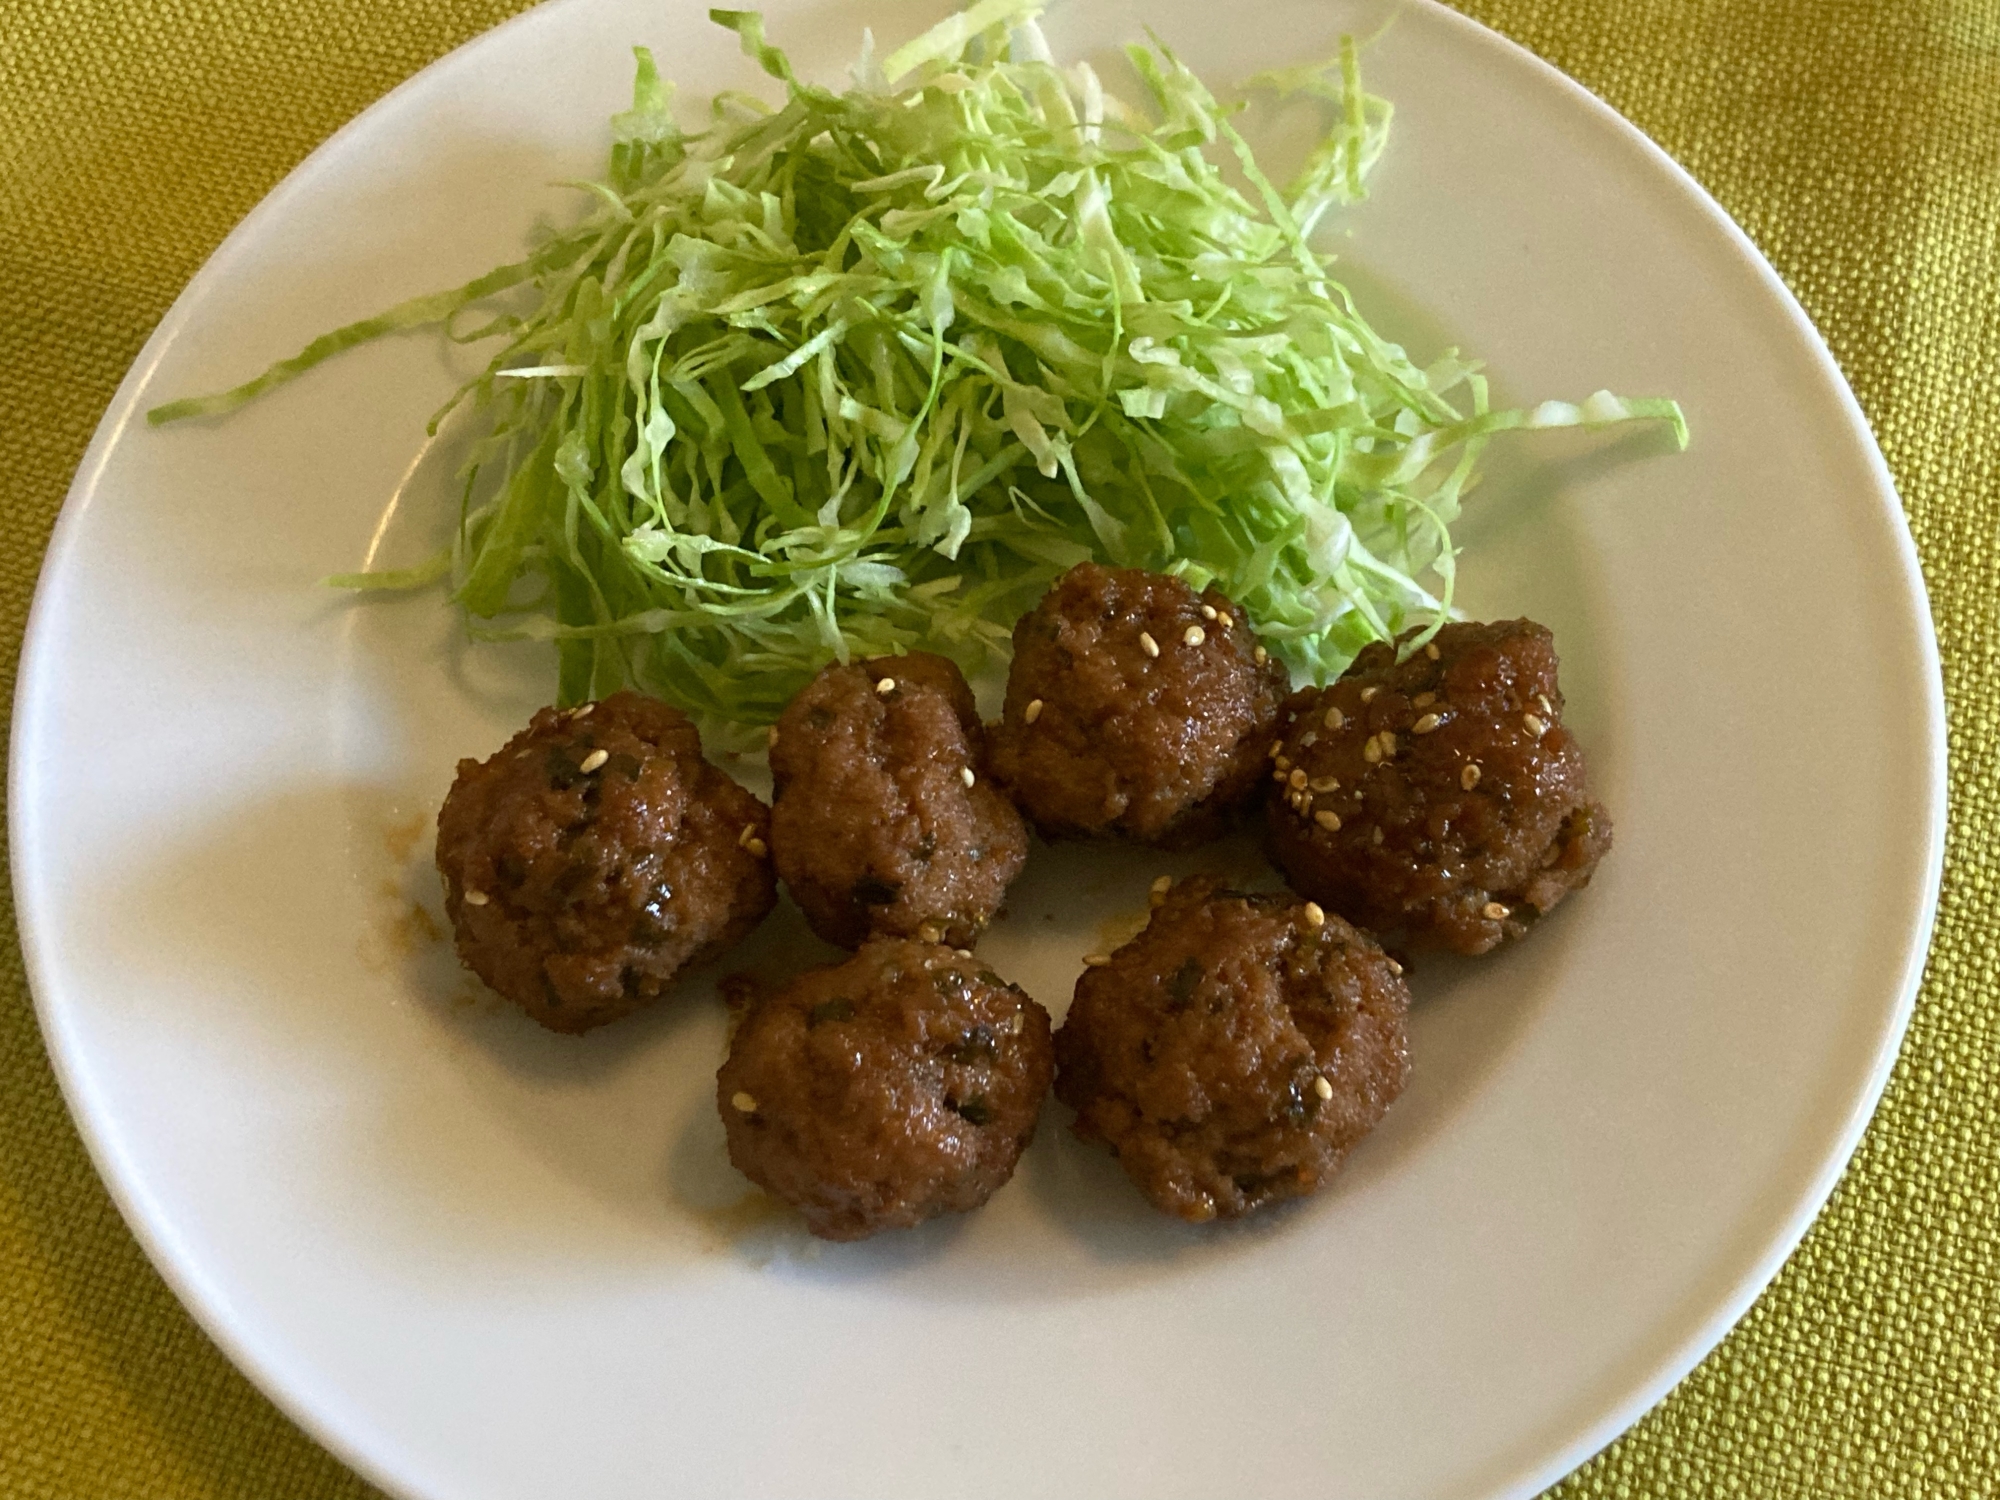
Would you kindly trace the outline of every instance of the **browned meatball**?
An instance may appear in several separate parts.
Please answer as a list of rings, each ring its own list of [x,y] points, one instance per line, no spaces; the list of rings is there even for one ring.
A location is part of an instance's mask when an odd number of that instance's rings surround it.
[[[1611,843],[1610,818],[1589,792],[1582,749],[1560,720],[1563,706],[1551,633],[1533,621],[1447,624],[1430,644],[1398,665],[1395,648],[1381,642],[1364,649],[1346,675],[1320,692],[1299,695],[1271,766],[1274,794],[1268,807],[1271,852],[1296,890],[1383,934],[1478,954],[1524,934],[1532,923],[1585,883]]]
[[[956,665],[940,656],[913,654],[827,667],[787,706],[771,734],[771,763],[775,787],[771,843],[776,869],[815,932],[831,943],[854,948],[872,932],[969,946],[991,918],[1026,859],[1029,836],[1019,814],[986,772],[984,732],[970,690]]]
[[[715,956],[747,935],[775,905],[775,882],[765,850],[769,815],[760,801],[703,759],[697,730],[678,710],[655,700],[624,692],[574,710],[543,709],[490,760],[463,760],[438,818],[437,858],[460,959],[482,979],[549,1029],[575,1034],[616,1019],[659,997],[683,968]]]
[[[1030,1139],[1053,1071],[1049,1016],[1039,1005],[961,952],[940,945],[876,937],[844,964],[813,970],[751,1004],[718,1075],[718,1098],[732,1163],[759,1185],[802,1210],[812,1234],[850,1241],[982,1205],[1009,1178]]]
[[[1264,752],[1289,684],[1284,668],[1262,648],[1229,599],[1212,589],[1199,597],[1180,579],[1133,569],[1111,571],[1088,561],[1071,569],[1017,626],[1003,716],[990,737],[994,770],[1045,837],[1120,835],[1163,847],[1188,847],[1219,835],[1255,795]]]
[[[1056,1039],[1057,1097],[1077,1111],[1076,1134],[1107,1143],[1137,1187],[1160,1210],[1192,1222],[1241,1215],[1272,1201],[1307,1195],[1325,1183],[1401,1092],[1407,1071],[1405,1019],[1410,997],[1399,967],[1367,935],[1291,895],[1246,895],[1201,876],[1173,887],[1141,934],[1081,977],[1068,1016]]]

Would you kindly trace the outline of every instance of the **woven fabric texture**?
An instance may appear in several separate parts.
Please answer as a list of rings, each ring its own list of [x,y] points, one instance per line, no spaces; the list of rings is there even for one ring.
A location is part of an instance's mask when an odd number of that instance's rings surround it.
[[[2000,1494],[2000,826],[2000,152],[2000,4],[1993,0],[1459,0],[1464,9],[1549,59],[1610,101],[1691,170],[1751,234],[1801,299],[1856,389],[1900,485],[1932,594],[1950,710],[1952,814],[1936,945],[1903,1056],[1853,1166],[1801,1248],[1742,1324],[1655,1412],[1553,1492],[1566,1500],[1728,1496],[1962,1500]],[[0,430],[0,634],[9,702],[22,629],[49,528],[99,415],[157,318],[234,223],[316,143],[395,82],[516,9],[518,0],[12,0],[0,9]],[[373,1493],[272,1409],[211,1347],[143,1259],[91,1170],[56,1090],[25,989],[10,902],[0,936],[0,1496],[327,1500]]]

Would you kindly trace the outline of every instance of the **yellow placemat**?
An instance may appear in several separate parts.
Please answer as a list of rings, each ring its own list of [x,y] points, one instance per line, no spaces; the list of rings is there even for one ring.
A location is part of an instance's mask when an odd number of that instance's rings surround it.
[[[1995,921],[2000,851],[2000,312],[2000,4],[1945,0],[1463,0],[1464,8],[1559,64],[1628,115],[1694,172],[1749,231],[1804,302],[1857,390],[1901,487],[1934,599],[1950,707],[1953,811],[1936,947],[1900,1066],[1853,1167],[1798,1254],[1740,1327],[1660,1408],[1556,1491],[1567,1500],[1713,1496],[1968,1500],[2000,1494],[2000,927]],[[227,231],[313,144],[402,77],[521,6],[514,0],[10,0],[0,7],[0,509],[0,637],[9,699],[21,632],[47,532],[98,416],[156,319]],[[56,1092],[25,991],[10,904],[0,925],[0,1497],[311,1500],[372,1493],[290,1425],[214,1352],[141,1257],[93,1174]]]

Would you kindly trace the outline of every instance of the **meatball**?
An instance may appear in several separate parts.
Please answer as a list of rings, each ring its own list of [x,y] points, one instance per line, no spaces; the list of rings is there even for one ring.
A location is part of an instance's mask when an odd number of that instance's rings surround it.
[[[850,1241],[982,1205],[1009,1178],[1030,1139],[1053,1071],[1049,1016],[1039,1005],[958,950],[916,941],[878,936],[844,964],[812,970],[752,1003],[718,1075],[718,1098],[732,1163],[759,1185],[802,1210],[812,1234]]]
[[[1551,633],[1532,621],[1446,624],[1429,644],[1399,663],[1397,648],[1378,642],[1363,651],[1346,675],[1320,692],[1299,695],[1274,756],[1268,817],[1270,850],[1295,890],[1380,933],[1477,955],[1524,934],[1535,920],[1585,884],[1611,843],[1611,819],[1589,792],[1582,748],[1561,722],[1563,703]]]
[[[1165,848],[1187,848],[1219,835],[1256,794],[1263,753],[1289,687],[1286,671],[1257,641],[1229,600],[1213,589],[1198,597],[1181,579],[1137,570],[1110,570],[1088,562],[1073,567],[1016,627],[1004,712],[991,737],[994,771],[1045,837],[1120,835]]]
[[[1410,997],[1399,967],[1365,933],[1291,895],[1250,895],[1226,889],[1213,877],[1196,877],[1171,888],[1143,932],[1079,979],[1071,1009],[1055,1041],[1058,1098],[1076,1110],[1075,1133],[1107,1144],[1140,1191],[1160,1210],[1190,1221],[1239,1216],[1270,1202],[1309,1194],[1326,1182],[1402,1091],[1407,1069],[1405,1018]]]
[[[761,802],[702,757],[698,731],[680,711],[655,700],[623,692],[573,710],[544,709],[496,755],[483,762],[464,759],[438,817],[437,859],[459,956],[482,980],[552,1031],[579,1033],[618,1018],[661,996],[681,970],[721,953],[749,933],[775,905],[775,880],[766,853],[769,814]]]
[[[1029,836],[1019,815],[985,770],[985,735],[970,690],[956,665],[934,654],[913,654],[825,668],[787,707],[771,734],[771,763],[775,788],[771,841],[774,866],[817,935],[851,949],[874,932],[969,946],[991,918],[1026,859]]]

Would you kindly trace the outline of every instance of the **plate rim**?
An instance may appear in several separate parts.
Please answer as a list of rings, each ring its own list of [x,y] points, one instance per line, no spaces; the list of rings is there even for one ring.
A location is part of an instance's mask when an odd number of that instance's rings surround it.
[[[446,67],[455,67],[519,29],[552,24],[597,0],[545,0],[472,37],[418,69],[347,120],[295,164],[222,238],[155,325],[109,401],[67,489],[43,557],[20,646],[8,758],[9,870],[26,978],[52,1070],[93,1168],[148,1261],[195,1323],[243,1376],[291,1422],[363,1479],[404,1500],[430,1500],[414,1473],[392,1471],[389,1454],[372,1451],[308,1398],[307,1385],[268,1362],[231,1315],[227,1296],[183,1253],[136,1169],[127,1164],[93,1107],[80,1046],[65,1024],[61,975],[41,936],[47,917],[38,883],[37,776],[27,748],[39,738],[51,602],[110,454],[139,413],[138,394],[245,242],[311,187],[346,141]],[[1607,1447],[1668,1395],[1733,1329],[1794,1253],[1847,1169],[1893,1072],[1921,988],[1941,891],[1949,801],[1947,717],[1934,615],[1906,509],[1865,412],[1815,324],[1752,239],[1694,176],[1638,127],[1581,83],[1517,41],[1438,0],[1397,0],[1396,11],[1415,11],[1581,109],[1607,138],[1641,157],[1725,242],[1777,308],[1845,417],[1870,477],[1892,547],[1922,669],[1922,801],[1927,805],[1916,919],[1903,934],[1901,977],[1843,1121],[1826,1145],[1810,1182],[1769,1241],[1751,1255],[1716,1303],[1596,1418],[1540,1461],[1529,1460],[1489,1492],[1490,1500],[1529,1500]]]
[[[1667,1397],[1731,1332],[1778,1275],[1818,1218],[1852,1161],[1897,1063],[1927,967],[1941,891],[1949,807],[1947,713],[1934,614],[1906,508],[1870,422],[1832,351],[1797,297],[1744,229],[1696,178],[1648,134],[1582,83],[1520,43],[1439,0],[1404,0],[1527,71],[1589,115],[1613,139],[1648,160],[1721,236],[1778,307],[1846,416],[1872,478],[1895,554],[1922,667],[1924,778],[1928,815],[1921,833],[1924,848],[1917,918],[1904,935],[1902,973],[1894,1002],[1875,1039],[1874,1057],[1808,1187],[1770,1242],[1752,1257],[1714,1307],[1656,1362],[1651,1373],[1543,1463],[1525,1465],[1516,1479],[1493,1492],[1492,1500],[1532,1500],[1609,1446]]]

